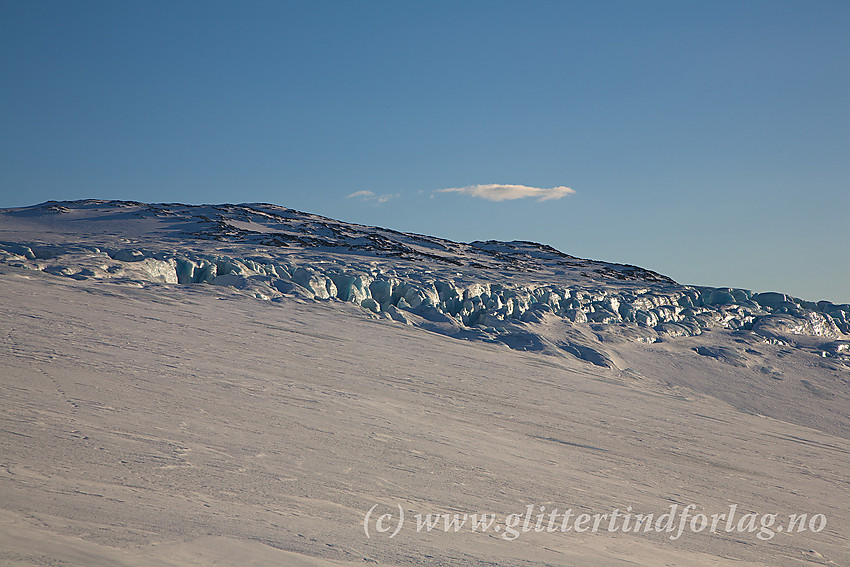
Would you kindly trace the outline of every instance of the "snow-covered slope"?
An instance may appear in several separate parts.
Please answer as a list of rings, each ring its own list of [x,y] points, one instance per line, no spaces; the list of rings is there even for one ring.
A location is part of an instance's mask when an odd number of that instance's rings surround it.
[[[846,475],[850,460],[850,379],[848,305],[806,301],[780,294],[681,285],[646,269],[579,259],[528,241],[462,243],[354,225],[270,205],[186,206],[81,200],[0,210],[0,564],[125,565],[510,565],[514,566],[701,565],[849,565],[850,517]],[[636,512],[661,514],[672,504],[694,504],[706,514],[723,513],[734,503],[742,512],[825,515],[828,528],[761,539],[752,532],[687,533],[673,542],[667,533],[556,533],[528,531],[512,542],[495,533],[419,533],[408,524],[396,539],[363,535],[364,514],[375,505],[385,514],[400,505],[411,518],[431,512],[521,514],[528,505],[601,513],[632,506]]]

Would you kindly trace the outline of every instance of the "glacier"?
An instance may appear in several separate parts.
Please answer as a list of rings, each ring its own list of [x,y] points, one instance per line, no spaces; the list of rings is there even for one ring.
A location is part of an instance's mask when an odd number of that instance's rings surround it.
[[[846,543],[850,524],[846,472],[850,466],[850,349],[846,304],[809,301],[776,292],[684,285],[644,268],[576,258],[539,243],[485,241],[465,243],[347,223],[272,205],[189,205],[84,199],[0,211],[0,564],[59,564],[84,567],[222,565],[351,566],[355,565],[654,566],[659,564],[768,567],[850,564]],[[826,530],[779,534],[765,542],[752,532],[687,532],[674,542],[667,533],[525,533],[514,543],[493,532],[419,533],[412,518],[428,513],[522,513],[527,507],[608,513],[614,510],[656,514],[689,504],[707,516],[738,506],[739,513],[777,514],[777,526],[798,513],[829,519]],[[364,513],[402,511],[410,521],[396,538],[364,535]]]
[[[56,202],[0,211],[0,264],[83,280],[104,280],[138,286],[165,284],[226,286],[261,300],[343,301],[355,304],[377,317],[456,337],[502,344],[519,349],[572,355],[597,365],[614,365],[593,335],[617,336],[640,343],[653,343],[700,335],[714,328],[737,332],[754,340],[807,350],[850,367],[850,305],[808,301],[781,293],[678,284],[670,278],[640,267],[581,259],[540,244],[522,241],[457,243],[443,239],[348,223],[269,204],[211,205],[151,204],[123,201],[85,200]],[[590,330],[591,340],[550,341],[535,333],[535,324],[556,318]]]

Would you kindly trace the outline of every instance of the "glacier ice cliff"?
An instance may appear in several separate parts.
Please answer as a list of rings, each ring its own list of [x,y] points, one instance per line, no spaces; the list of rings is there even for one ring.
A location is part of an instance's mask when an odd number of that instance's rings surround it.
[[[95,279],[135,285],[165,284],[227,286],[262,300],[279,301],[290,299],[351,302],[378,317],[457,337],[505,344],[512,348],[566,353],[599,366],[617,365],[592,336],[615,335],[627,341],[650,343],[696,336],[715,328],[741,332],[765,342],[806,349],[850,366],[850,305],[807,301],[780,293],[757,293],[744,289],[681,285],[662,275],[639,267],[580,259],[540,244],[519,241],[457,243],[437,238],[351,224],[267,204],[191,206],[187,205],[90,200],[57,202],[0,211],[0,264],[83,280]],[[534,332],[535,325],[562,320],[577,331],[554,343]],[[745,364],[736,354],[706,346],[697,348],[696,353],[735,365]]]

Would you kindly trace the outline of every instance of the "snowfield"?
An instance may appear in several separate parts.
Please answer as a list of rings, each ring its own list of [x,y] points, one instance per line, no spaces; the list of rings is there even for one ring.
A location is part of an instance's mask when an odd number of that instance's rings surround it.
[[[270,205],[170,205],[88,200],[0,210],[0,401],[0,565],[577,565],[850,565],[850,419],[850,305],[796,299],[781,293],[688,286],[639,267],[584,260],[531,242],[457,242],[355,225]],[[758,538],[757,532],[688,530],[673,540],[669,532],[535,530],[536,515],[571,509],[577,514],[606,514],[615,509],[656,516],[692,504],[692,514],[777,514],[776,526],[791,514],[823,515],[825,527]],[[499,519],[524,512],[532,505],[531,528],[510,540],[503,531],[416,531],[416,515],[494,513]],[[395,537],[376,528],[379,515],[392,513]],[[399,506],[407,519],[398,527]]]

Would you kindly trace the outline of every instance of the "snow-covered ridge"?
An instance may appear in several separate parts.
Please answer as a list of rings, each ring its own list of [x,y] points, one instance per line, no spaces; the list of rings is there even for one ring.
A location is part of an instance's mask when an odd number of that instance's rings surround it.
[[[287,248],[307,248],[387,258],[400,258],[414,260],[433,260],[450,265],[529,272],[580,268],[594,277],[675,283],[669,278],[639,267],[580,259],[560,252],[549,246],[524,241],[459,243],[439,238],[344,222],[271,204],[210,205],[152,204],[123,201],[84,200],[67,202],[52,201],[31,207],[1,211],[9,219],[38,219],[39,224],[53,227],[56,235],[65,232],[71,235],[85,227],[91,235],[116,230],[126,236],[132,235],[146,239],[181,241],[211,240]]]
[[[850,363],[850,305],[806,301],[779,293],[754,293],[750,290],[679,285],[667,277],[638,267],[580,259],[532,242],[484,242],[458,243],[438,238],[352,224],[268,204],[214,205],[147,204],[122,201],[89,200],[46,203],[30,207],[0,210],[0,263],[80,279],[104,279],[131,284],[208,284],[233,287],[263,300],[279,300],[285,297],[352,302],[379,316],[454,336],[503,343],[513,347],[567,353],[606,367],[614,364],[594,337],[600,330],[640,342],[655,342],[679,336],[695,336],[713,328],[739,331],[762,340],[811,350]],[[534,332],[534,325],[554,320],[568,321],[576,330],[554,345]],[[702,354],[734,362],[734,358],[706,349]]]

